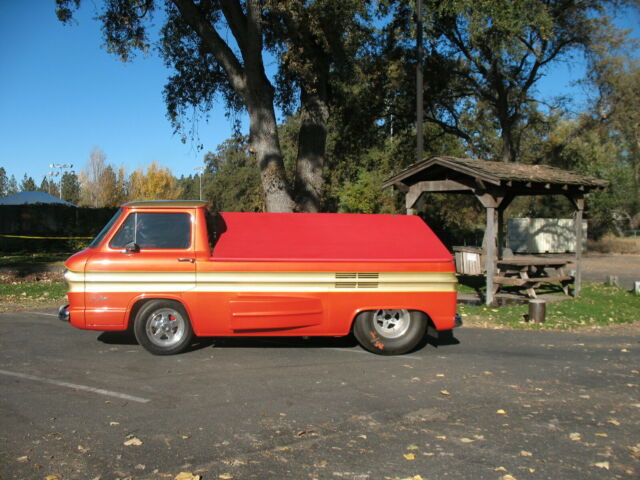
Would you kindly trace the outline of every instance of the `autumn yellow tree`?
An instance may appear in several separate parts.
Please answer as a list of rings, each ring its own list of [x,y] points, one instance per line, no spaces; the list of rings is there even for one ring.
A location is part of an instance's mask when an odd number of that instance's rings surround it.
[[[169,168],[163,168],[153,161],[147,168],[146,171],[142,168],[137,169],[130,175],[128,185],[128,196],[129,200],[146,200],[169,199],[179,198],[181,189],[177,185],[176,179]]]

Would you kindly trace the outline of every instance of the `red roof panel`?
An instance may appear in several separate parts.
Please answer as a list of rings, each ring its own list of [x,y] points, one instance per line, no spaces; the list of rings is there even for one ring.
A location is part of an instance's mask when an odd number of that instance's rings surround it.
[[[429,227],[418,216],[396,215],[308,213],[228,213],[221,213],[223,225],[213,252],[213,257],[220,260],[285,261],[371,261],[434,262],[451,261],[451,255]]]

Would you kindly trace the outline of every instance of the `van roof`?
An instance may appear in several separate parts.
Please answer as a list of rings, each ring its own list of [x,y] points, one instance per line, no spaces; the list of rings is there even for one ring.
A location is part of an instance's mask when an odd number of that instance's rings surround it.
[[[122,207],[135,208],[174,208],[172,207],[181,208],[198,208],[206,206],[209,202],[202,200],[151,200],[147,201],[134,201],[123,204]]]
[[[309,213],[249,213],[221,212],[217,229],[219,236],[213,250],[213,258],[223,260],[276,261],[398,261],[405,262],[428,261],[451,261],[451,254],[423,220],[419,216],[407,215]]]

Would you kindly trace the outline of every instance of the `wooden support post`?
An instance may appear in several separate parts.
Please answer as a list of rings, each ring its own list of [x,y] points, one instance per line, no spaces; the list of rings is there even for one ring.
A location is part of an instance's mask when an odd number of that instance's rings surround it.
[[[582,266],[581,262],[582,254],[582,242],[583,230],[582,225],[584,206],[584,199],[581,195],[580,197],[574,197],[573,201],[576,207],[575,218],[575,233],[576,241],[575,264],[574,293],[574,297],[578,297],[581,289],[581,280]]]
[[[489,305],[493,304],[494,298],[494,283],[495,267],[496,227],[495,214],[496,208],[490,206],[486,208],[486,229],[485,233],[486,243],[486,305]]]
[[[497,211],[497,254],[499,259],[503,259],[503,249],[505,248],[504,241],[504,208],[498,208]]]
[[[506,209],[514,199],[514,195],[511,193],[505,193],[501,200],[499,198],[497,199],[499,203],[498,205],[497,212],[498,216],[497,221],[497,234],[498,242],[497,249],[498,247],[497,255],[498,253],[498,258],[503,259],[503,249],[506,248],[505,235],[504,213]]]

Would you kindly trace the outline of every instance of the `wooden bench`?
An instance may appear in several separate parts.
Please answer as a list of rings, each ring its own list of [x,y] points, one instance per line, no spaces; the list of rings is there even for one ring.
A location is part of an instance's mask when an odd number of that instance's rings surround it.
[[[555,283],[560,285],[565,294],[569,295],[569,285],[574,282],[574,277],[566,274],[564,270],[571,261],[546,258],[525,258],[505,259],[497,261],[497,273],[494,277],[494,295],[504,285],[526,288],[529,298],[536,298],[536,294],[535,289],[539,287],[542,283]],[[553,269],[552,274],[547,274],[546,268]]]

